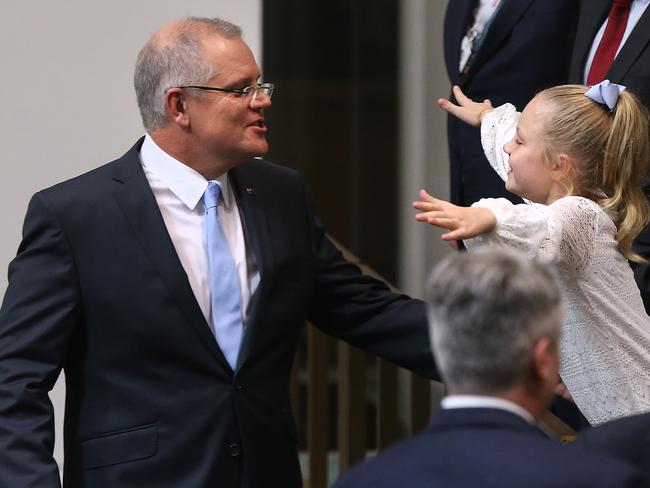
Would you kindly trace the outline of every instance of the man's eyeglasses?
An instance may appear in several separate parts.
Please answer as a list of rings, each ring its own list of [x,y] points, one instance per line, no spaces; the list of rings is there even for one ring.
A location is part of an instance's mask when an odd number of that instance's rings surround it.
[[[234,93],[246,98],[252,94],[251,102],[256,100],[261,93],[262,95],[270,100],[274,90],[274,84],[270,83],[262,83],[255,86],[251,86],[240,89],[231,89],[214,87],[191,85],[175,87],[177,88],[196,89],[206,91],[217,91],[221,92]]]

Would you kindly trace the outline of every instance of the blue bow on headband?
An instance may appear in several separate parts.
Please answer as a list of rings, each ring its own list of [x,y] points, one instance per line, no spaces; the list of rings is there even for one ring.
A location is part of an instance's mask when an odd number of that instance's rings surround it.
[[[591,86],[585,94],[587,97],[600,104],[605,105],[609,108],[611,113],[616,105],[619,96],[626,88],[625,86],[612,83],[608,80],[604,80],[596,85]]]

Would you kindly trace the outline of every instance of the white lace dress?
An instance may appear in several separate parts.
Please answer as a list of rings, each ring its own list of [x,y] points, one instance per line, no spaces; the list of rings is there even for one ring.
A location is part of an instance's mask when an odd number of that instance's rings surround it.
[[[650,411],[650,318],[646,313],[629,265],[617,248],[614,223],[599,205],[587,198],[568,196],[547,205],[533,203],[514,205],[506,199],[483,199],[473,205],[491,209],[497,217],[497,226],[492,232],[465,241],[468,248],[487,243],[501,245],[520,250],[528,255],[557,265],[565,308],[561,352],[561,376],[579,408],[592,425],[630,414]],[[482,141],[487,158],[500,176],[505,179],[508,170],[507,155],[502,149],[504,143],[511,137],[519,115],[512,105],[505,105],[485,116],[482,125]]]

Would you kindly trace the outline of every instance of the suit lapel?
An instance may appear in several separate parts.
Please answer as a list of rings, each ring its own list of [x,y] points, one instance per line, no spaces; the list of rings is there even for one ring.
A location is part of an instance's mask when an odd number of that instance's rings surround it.
[[[650,8],[648,6],[613,62],[607,75],[607,78],[613,81],[619,81],[623,80],[626,74],[638,57],[646,47],[650,41],[648,34],[650,30]]]
[[[251,249],[260,275],[260,280],[257,290],[251,298],[246,316],[247,318],[246,327],[238,359],[237,369],[239,369],[247,357],[252,347],[255,336],[255,330],[258,320],[260,309],[259,305],[263,299],[270,282],[269,270],[272,261],[271,248],[269,244],[268,223],[264,210],[265,190],[258,178],[257,173],[250,167],[255,163],[249,162],[236,167],[229,171],[229,176],[239,209],[247,247]]]
[[[114,180],[118,185],[113,194],[131,227],[134,234],[171,295],[177,302],[188,321],[210,351],[214,355],[229,369],[226,361],[200,309],[167,230],[156,201],[142,168],[138,153],[144,139],[141,139],[130,151],[117,162]]]
[[[575,40],[571,63],[570,82],[583,84],[583,73],[594,37],[607,16],[611,4],[611,0],[584,0],[581,5],[581,12]]]
[[[533,0],[502,0],[502,4],[496,14],[496,16],[489,27],[484,39],[476,56],[472,62],[466,75],[463,81],[465,83],[473,77],[474,73],[499,49],[503,42],[509,35],[513,27],[519,20],[529,7]]]

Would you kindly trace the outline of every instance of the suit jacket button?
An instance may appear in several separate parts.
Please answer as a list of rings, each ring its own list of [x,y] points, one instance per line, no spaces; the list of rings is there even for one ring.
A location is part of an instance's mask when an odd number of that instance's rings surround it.
[[[230,455],[230,456],[235,457],[240,455],[241,451],[240,447],[237,443],[233,443],[228,446],[228,451]]]
[[[236,390],[239,391],[243,390],[243,388],[244,388],[242,384],[236,381],[234,385]]]

